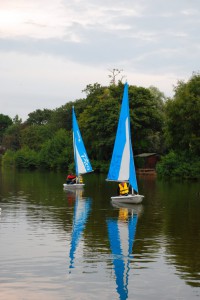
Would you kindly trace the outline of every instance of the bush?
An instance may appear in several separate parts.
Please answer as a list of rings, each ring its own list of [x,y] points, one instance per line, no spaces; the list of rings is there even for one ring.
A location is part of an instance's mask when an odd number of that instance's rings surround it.
[[[25,147],[20,150],[18,150],[15,154],[15,166],[19,168],[21,168],[34,169],[38,167],[38,154],[36,151],[32,150],[27,147]]]
[[[15,152],[11,150],[7,150],[3,156],[2,157],[2,165],[4,166],[8,166],[10,167],[15,165]]]
[[[160,161],[157,165],[156,169],[158,176],[163,177],[178,177],[184,179],[184,178],[193,179],[200,178],[200,163],[198,158],[196,157],[191,157],[187,154],[182,154],[171,151],[171,152],[164,157],[162,157]]]
[[[98,173],[107,173],[109,169],[109,162],[103,161],[98,161],[92,160],[91,162],[93,170]]]
[[[39,157],[40,165],[46,168],[55,169],[63,169],[73,161],[72,156],[73,151],[72,149],[72,145],[70,141],[66,131],[64,129],[60,129],[53,137],[52,139],[44,143],[40,152]]]

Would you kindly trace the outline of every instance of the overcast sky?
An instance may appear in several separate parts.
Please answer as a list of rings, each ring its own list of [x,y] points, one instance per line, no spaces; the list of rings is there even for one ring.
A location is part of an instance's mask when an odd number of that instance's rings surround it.
[[[0,0],[0,112],[13,118],[17,115],[25,121],[31,111],[45,108],[54,109],[70,101],[86,97],[82,90],[89,84],[97,83],[104,85],[109,85],[109,70],[116,68],[121,69],[129,84],[146,87],[152,85],[157,87],[167,96],[173,96],[173,87],[179,79],[187,81],[191,76],[193,72],[199,72],[200,52],[200,0],[194,0],[100,0]]]

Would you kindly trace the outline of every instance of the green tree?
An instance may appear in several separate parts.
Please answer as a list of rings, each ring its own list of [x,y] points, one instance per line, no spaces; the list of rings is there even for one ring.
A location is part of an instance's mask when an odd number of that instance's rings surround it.
[[[73,160],[72,155],[73,157],[72,139],[69,133],[68,133],[63,129],[59,129],[52,138],[44,143],[40,152],[39,155],[40,164],[45,167],[47,168],[54,169],[61,169],[65,168],[67,169],[69,165]]]
[[[74,104],[73,102],[69,102],[64,105],[54,110],[49,124],[50,124],[53,129],[57,131],[59,129],[63,128],[69,131],[71,131],[72,127],[72,107]]]
[[[167,177],[167,178],[171,177],[182,178],[186,179],[191,178],[197,179],[200,178],[200,162],[198,158],[193,156],[193,157],[188,156],[183,153],[177,153],[171,150],[168,154],[161,158],[161,160],[157,165],[157,173],[159,177]]]
[[[14,167],[15,165],[15,151],[11,150],[7,150],[3,156],[2,159],[2,165],[5,166],[10,167]]]
[[[15,153],[15,166],[18,168],[34,169],[38,167],[38,161],[39,161],[38,157],[38,153],[35,151],[27,147],[24,147],[22,148],[16,152]]]
[[[28,118],[26,122],[27,124],[32,125],[44,125],[48,123],[51,118],[53,112],[51,111],[53,110],[46,109],[42,109],[44,110],[37,109],[37,110],[28,114]]]
[[[87,105],[80,115],[77,112],[77,117],[82,135],[86,146],[89,157],[96,160],[109,160],[111,156],[112,149],[115,137],[115,132],[117,124],[117,116],[119,112],[119,103],[114,99],[111,94],[109,88],[104,88],[99,95],[97,92],[95,99],[94,97],[92,104],[87,103]]]
[[[176,151],[183,151],[199,156],[200,154],[200,74],[194,74],[187,83],[180,80],[175,88],[175,94],[173,99],[169,99],[166,104],[167,126],[167,141],[170,147]]]
[[[29,125],[31,126],[27,126],[22,130],[21,131],[21,137],[20,142],[21,140],[21,146],[23,147],[27,146],[29,148],[33,150],[38,151],[41,149],[43,143],[49,139],[52,138],[53,131],[51,127],[48,125]]]
[[[151,146],[152,152],[164,153],[166,150],[166,146],[167,148],[165,141],[164,133],[166,121],[165,108],[165,103],[167,99],[163,92],[161,92],[158,88],[154,86],[150,86],[149,89],[150,92],[153,97],[155,104],[155,109],[157,112],[157,117],[160,121],[160,125],[158,129],[159,130],[152,130],[151,134],[149,134],[148,139]]]
[[[14,122],[5,130],[3,141],[7,148],[16,151],[23,148],[23,152],[19,153],[21,158],[25,157],[29,149],[39,153],[39,160],[40,164],[48,168],[58,168],[63,167],[67,168],[73,161],[72,132],[72,106],[74,106],[81,133],[90,159],[93,160],[98,169],[100,165],[107,169],[107,164],[110,160],[112,153],[117,127],[124,87],[124,85],[120,79],[117,84],[112,84],[106,88],[97,83],[91,85],[87,85],[85,90],[86,98],[70,102],[52,111],[46,110],[37,110],[29,115],[28,120],[23,124],[16,115]],[[148,89],[134,86],[129,86],[130,113],[134,154],[140,153],[145,151],[158,152],[162,149],[163,115],[163,94],[153,87]]]
[[[162,134],[164,122],[162,108],[163,104],[154,96],[150,90],[142,87],[130,86],[129,89],[130,111],[131,124],[132,130],[132,139],[135,153],[148,152],[160,152],[162,148]]]
[[[109,160],[111,156],[114,143],[117,126],[120,110],[124,86],[122,82],[119,82],[117,86],[113,85],[103,88],[99,86],[100,92],[95,89],[95,97],[93,97],[91,105],[87,98],[87,104],[83,112],[77,115],[81,131],[84,136],[84,140],[87,146],[89,156],[93,159],[98,160]],[[163,124],[163,115],[162,111],[163,107],[162,102],[158,101],[150,92],[148,89],[133,86],[129,86],[130,113],[132,132],[132,137],[134,148],[134,152],[136,153],[144,151],[153,151],[158,150],[161,145],[161,140]],[[157,144],[154,142],[157,137]],[[149,138],[151,134],[154,137]]]
[[[98,96],[100,96],[104,88],[98,83],[94,83],[93,85],[91,84],[87,85],[85,89],[81,92],[85,92],[88,100],[90,100],[88,101],[92,100]]]
[[[13,123],[11,118],[10,117],[6,115],[0,114],[0,145],[2,142],[3,136],[7,128]]]
[[[22,123],[22,119],[18,117],[20,116],[16,115],[13,119],[13,124],[17,125],[21,125]]]
[[[21,139],[21,130],[23,127],[23,125],[19,122],[18,121],[14,123],[7,128],[4,134],[2,144],[6,149],[14,150],[15,151],[19,149],[20,149],[21,145],[20,141]]]

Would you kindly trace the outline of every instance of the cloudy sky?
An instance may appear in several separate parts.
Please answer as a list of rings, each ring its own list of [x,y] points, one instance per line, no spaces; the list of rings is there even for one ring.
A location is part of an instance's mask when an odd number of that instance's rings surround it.
[[[109,0],[0,0],[0,112],[13,118],[17,115],[25,121],[31,111],[45,108],[54,109],[70,101],[86,97],[82,90],[89,84],[99,83],[103,85],[109,85],[109,70],[116,68],[120,69],[130,85],[134,85],[146,87],[153,85],[160,89],[167,96],[173,96],[173,86],[180,80],[188,80],[194,72],[199,72],[200,52],[200,0],[194,0]]]

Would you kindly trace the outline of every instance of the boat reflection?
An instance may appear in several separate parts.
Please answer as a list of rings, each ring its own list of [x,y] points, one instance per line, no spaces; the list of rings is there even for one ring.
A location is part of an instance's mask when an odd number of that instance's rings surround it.
[[[79,194],[76,198],[74,210],[73,223],[72,233],[71,240],[69,258],[70,256],[70,264],[69,268],[71,269],[74,268],[74,263],[76,250],[83,233],[91,208],[91,198],[82,198]]]
[[[64,191],[66,194],[69,205],[73,205],[74,201],[78,198],[82,198],[84,193],[83,189],[78,189],[70,190],[64,189]]]
[[[118,219],[107,219],[108,234],[110,243],[110,247],[112,254],[112,258],[116,281],[117,288],[116,289],[119,295],[119,300],[124,300],[128,298],[128,281],[130,266],[130,262],[133,257],[132,253],[132,249],[134,241],[136,230],[137,223],[138,219],[138,215],[134,209],[134,208],[120,207],[119,212]],[[135,208],[139,209],[137,204]]]
[[[130,215],[135,214],[137,214],[139,217],[143,212],[143,205],[141,204],[136,204],[122,203],[112,202],[112,206],[116,208],[122,209],[124,209],[122,208],[127,209],[127,210]]]

